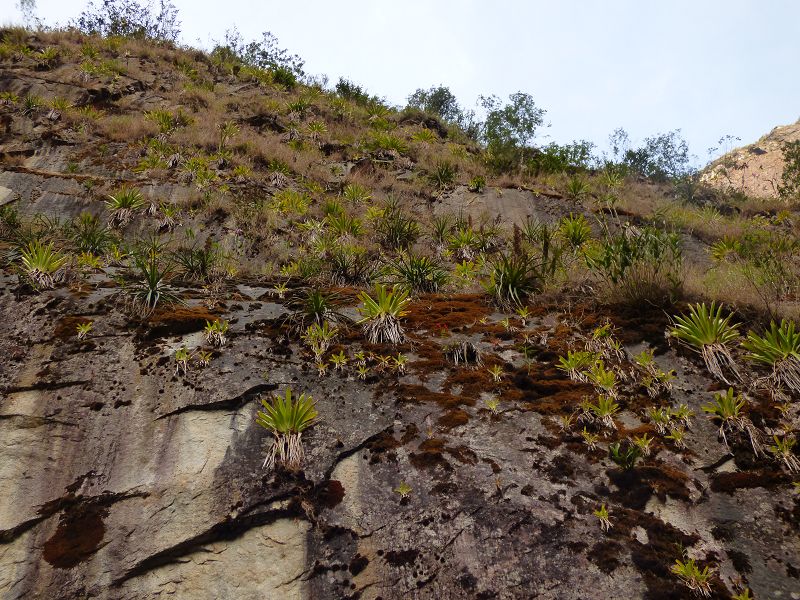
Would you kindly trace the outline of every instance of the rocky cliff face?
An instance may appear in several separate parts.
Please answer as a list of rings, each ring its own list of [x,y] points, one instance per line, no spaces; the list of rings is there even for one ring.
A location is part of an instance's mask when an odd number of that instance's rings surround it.
[[[792,477],[767,455],[755,458],[746,433],[728,434],[730,453],[718,438],[718,428],[701,410],[718,388],[695,357],[665,343],[666,318],[662,310],[609,307],[587,297],[537,297],[526,317],[498,312],[481,293],[418,295],[404,322],[410,341],[398,347],[368,344],[358,326],[344,327],[334,349],[373,356],[365,380],[351,366],[319,376],[307,349],[280,324],[289,309],[271,281],[253,276],[231,276],[214,292],[192,281],[172,281],[184,304],[163,307],[140,319],[124,308],[114,266],[97,270],[44,292],[33,291],[7,265],[0,282],[0,598],[380,599],[499,598],[583,599],[588,598],[685,598],[691,593],[669,569],[683,553],[713,567],[712,597],[727,598],[745,582],[757,598],[800,598],[799,496],[791,488]],[[102,186],[128,180],[150,197],[178,204],[196,195],[196,186],[166,171],[159,177],[133,172],[130,157],[139,158],[137,146],[92,134],[44,110],[25,113],[16,105],[0,106],[6,129],[0,140],[0,202],[29,219],[38,214],[68,218],[86,211],[104,215]],[[596,448],[586,444],[576,415],[592,387],[570,379],[555,365],[568,349],[582,349],[608,318],[622,344],[620,411]],[[139,76],[115,80],[113,88],[71,78],[71,71],[41,73],[25,62],[3,62],[0,89],[18,94],[59,95],[88,105],[156,107],[175,73],[156,74],[134,56]],[[306,454],[302,471],[266,471],[261,465],[272,436],[254,422],[260,399],[288,388],[312,394],[322,419],[302,436]],[[469,194],[462,187],[432,207],[422,202],[417,214],[423,223],[444,205],[489,208],[520,222],[530,213],[549,219],[576,209],[562,200],[516,189]],[[176,349],[207,347],[202,328],[217,316],[230,322],[228,341],[204,368],[194,363],[186,374],[176,372]],[[654,404],[687,408],[694,413],[683,449],[658,434],[643,415]],[[677,370],[671,393],[648,398],[630,356],[651,347],[662,370]],[[645,432],[656,437],[651,454],[628,471],[608,459],[607,443]],[[750,416],[760,427],[777,422],[778,411],[767,397],[754,396]],[[356,288],[341,288],[345,316],[356,317]],[[405,371],[380,367],[381,359],[402,352],[409,358]],[[206,230],[219,238],[236,234],[224,215]],[[612,528],[604,533],[593,512],[606,504]],[[465,344],[472,362],[451,360],[457,344]],[[218,78],[218,94],[245,93]],[[77,340],[76,325],[93,321],[88,337]],[[138,216],[129,230],[141,230],[149,217]],[[499,382],[487,370],[500,365]],[[195,227],[205,217],[186,215]]]
[[[722,191],[735,190],[755,198],[771,198],[777,196],[784,165],[782,147],[784,143],[800,140],[800,122],[794,124],[777,127],[754,143],[735,149],[714,161],[705,170],[700,180]]]

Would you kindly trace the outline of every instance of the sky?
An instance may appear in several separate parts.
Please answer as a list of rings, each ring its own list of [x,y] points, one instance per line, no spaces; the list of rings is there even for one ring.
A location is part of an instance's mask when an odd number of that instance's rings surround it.
[[[333,85],[342,75],[395,105],[403,105],[414,89],[447,85],[465,107],[473,109],[480,94],[504,97],[521,90],[532,95],[538,107],[545,108],[550,127],[541,129],[534,143],[590,140],[603,150],[612,131],[623,126],[635,144],[652,135],[679,128],[700,165],[708,161],[710,149],[725,135],[741,138],[735,145],[751,143],[776,126],[792,123],[800,119],[800,0],[673,0],[657,2],[638,0],[495,0],[490,3],[476,0],[358,0],[248,1],[174,0],[182,23],[182,43],[208,48],[223,38],[226,29],[236,26],[246,40],[260,39],[262,31],[271,31],[284,47],[304,58],[306,73],[328,75]],[[86,0],[37,0],[37,14],[48,24],[65,23],[86,8]],[[0,0],[0,14],[13,14],[20,19],[15,0]]]

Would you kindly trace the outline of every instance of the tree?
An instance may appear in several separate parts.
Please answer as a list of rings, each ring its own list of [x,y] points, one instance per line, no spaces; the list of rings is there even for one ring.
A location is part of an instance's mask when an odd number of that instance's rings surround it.
[[[779,194],[782,198],[789,199],[800,197],[800,140],[783,143],[782,150],[784,164],[781,182],[778,187]]]
[[[432,87],[428,90],[418,89],[408,97],[408,106],[412,108],[416,108],[437,116],[444,121],[456,124],[460,123],[463,116],[463,112],[455,95],[446,86],[440,85],[437,87]]]
[[[298,54],[292,54],[286,49],[279,46],[278,38],[268,31],[263,32],[261,41],[253,41],[245,43],[241,34],[236,27],[226,31],[224,44],[218,44],[211,53],[228,59],[234,58],[244,64],[262,69],[268,69],[274,71],[283,70],[292,74],[297,78],[304,76],[304,61]]]
[[[483,136],[488,146],[522,148],[528,145],[534,138],[537,128],[543,125],[543,120],[546,110],[537,107],[531,95],[523,92],[517,92],[509,96],[509,103],[502,105],[500,99],[494,96],[480,98],[481,105],[488,111],[483,126]]]
[[[175,43],[180,35],[180,23],[177,9],[170,0],[159,0],[158,8],[153,7],[152,1],[143,4],[135,0],[103,0],[98,4],[91,2],[72,24],[83,33],[107,36],[122,36],[138,38],[148,38]]]
[[[631,145],[630,138],[624,129],[618,128],[609,136],[609,143],[616,162],[624,165],[631,171],[652,179],[663,181],[685,177],[691,173],[689,149],[687,143],[680,135],[679,129],[645,138],[642,146],[634,149]]]
[[[481,137],[486,146],[488,165],[498,171],[509,171],[517,168],[524,158],[538,128],[543,125],[546,111],[537,107],[531,95],[523,92],[517,92],[509,96],[509,102],[503,105],[497,96],[480,97],[480,103],[487,112],[486,118],[481,127]]]
[[[36,0],[18,0],[17,5],[18,10],[20,11],[23,17],[23,21],[28,28],[33,24],[40,24],[40,20],[35,16],[36,8]]]

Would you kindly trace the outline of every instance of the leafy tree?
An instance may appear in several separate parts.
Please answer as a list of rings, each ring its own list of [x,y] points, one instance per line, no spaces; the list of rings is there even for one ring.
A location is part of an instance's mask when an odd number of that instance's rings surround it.
[[[229,60],[234,58],[244,64],[262,69],[268,69],[274,71],[281,71],[293,74],[295,78],[304,77],[303,69],[304,61],[299,55],[290,53],[287,49],[280,47],[278,39],[270,31],[263,32],[261,41],[255,40],[245,43],[241,34],[235,27],[226,31],[224,44],[218,44],[212,53],[220,58]]]
[[[784,165],[781,182],[778,188],[779,195],[783,198],[787,199],[800,197],[800,140],[783,143],[782,152],[784,161]]]
[[[480,103],[487,113],[481,128],[481,137],[487,148],[487,161],[492,168],[499,171],[509,171],[519,166],[538,128],[543,125],[546,111],[537,107],[531,95],[523,92],[517,92],[509,96],[509,102],[504,105],[497,96],[480,97]]]
[[[335,92],[341,97],[355,102],[362,105],[366,105],[375,101],[379,102],[380,100],[376,96],[372,96],[361,86],[347,79],[340,77],[335,87]]]
[[[613,132],[609,138],[611,149],[616,162],[624,165],[631,171],[653,179],[663,181],[685,177],[691,173],[689,149],[687,143],[680,135],[680,129],[645,138],[642,147],[632,148],[629,136],[624,129],[619,128]]]
[[[595,146],[591,141],[581,140],[567,144],[561,145],[554,142],[540,148],[527,163],[527,168],[536,174],[565,172],[590,168],[595,159],[593,153]]]
[[[509,103],[502,105],[500,100],[497,96],[481,97],[480,102],[487,113],[483,126],[483,138],[489,146],[501,146],[521,148],[526,146],[533,140],[537,128],[543,125],[543,120],[546,110],[537,107],[531,95],[523,92],[517,92],[509,96]]]
[[[145,5],[135,0],[102,0],[98,5],[91,1],[87,8],[72,24],[83,33],[110,36],[114,35],[138,38],[148,38],[165,41],[176,42],[180,34],[180,23],[176,6],[170,0],[160,0],[156,9],[150,0]]]
[[[30,27],[33,23],[39,25],[40,21],[35,15],[36,9],[36,0],[18,0],[17,5],[18,10],[21,12],[26,27]]]
[[[460,123],[463,117],[463,112],[455,95],[446,86],[440,85],[426,90],[418,89],[408,97],[408,106],[419,109],[439,117],[444,121],[457,124]]]

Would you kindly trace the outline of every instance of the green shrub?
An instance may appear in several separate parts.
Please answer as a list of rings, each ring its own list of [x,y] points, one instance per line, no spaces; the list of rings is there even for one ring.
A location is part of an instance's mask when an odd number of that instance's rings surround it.
[[[648,303],[657,306],[672,304],[680,294],[682,283],[682,253],[679,236],[648,225],[640,230],[629,228],[624,232],[614,235],[608,234],[595,245],[585,252],[586,261],[590,269],[599,275],[623,301],[632,304]]]
[[[436,293],[446,284],[448,277],[447,273],[438,263],[426,256],[420,256],[409,253],[403,253],[398,258],[387,265],[386,271],[389,282],[410,293]]]
[[[796,140],[792,142],[785,142],[782,146],[782,154],[784,162],[784,166],[782,171],[781,182],[778,187],[779,195],[783,198],[789,200],[796,200],[800,199],[800,140]]]
[[[273,469],[277,461],[290,469],[297,469],[301,467],[304,456],[302,444],[302,432],[314,424],[319,415],[312,397],[301,392],[300,397],[293,398],[291,388],[287,388],[284,396],[274,395],[271,403],[262,398],[261,402],[264,410],[257,413],[256,423],[273,433],[274,439],[261,468]]]

